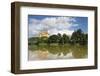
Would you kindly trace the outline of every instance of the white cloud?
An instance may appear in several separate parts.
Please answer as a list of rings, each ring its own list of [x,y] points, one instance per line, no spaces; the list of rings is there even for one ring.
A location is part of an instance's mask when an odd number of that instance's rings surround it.
[[[46,31],[48,31],[50,35],[53,34],[62,33],[60,34],[67,33],[65,34],[71,35],[73,31],[74,30],[69,30],[69,28],[73,27],[77,27],[78,25],[79,24],[75,24],[75,20],[76,22],[75,18],[71,17],[47,17],[41,20],[33,19],[31,19],[29,21],[29,37],[36,36],[38,36],[39,33],[45,30]]]
[[[65,34],[70,35],[75,31],[73,30],[64,30],[58,31],[57,29],[53,29],[48,31],[50,35],[55,34],[56,34],[60,33],[61,35]]]

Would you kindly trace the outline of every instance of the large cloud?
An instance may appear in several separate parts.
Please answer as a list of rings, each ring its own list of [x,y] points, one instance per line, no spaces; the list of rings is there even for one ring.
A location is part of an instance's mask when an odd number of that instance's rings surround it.
[[[60,33],[62,34],[65,33],[69,35],[71,35],[74,30],[68,30],[72,27],[76,27],[79,25],[74,23],[76,22],[76,21],[74,17],[45,17],[47,18],[42,18],[44,19],[40,20],[33,18],[29,19],[29,37],[36,36],[38,36],[40,32],[44,31],[48,31],[50,35]]]

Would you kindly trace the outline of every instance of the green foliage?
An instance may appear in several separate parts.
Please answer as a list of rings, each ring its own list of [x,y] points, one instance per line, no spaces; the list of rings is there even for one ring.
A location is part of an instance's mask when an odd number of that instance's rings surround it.
[[[73,44],[77,43],[82,44],[82,45],[87,43],[87,34],[84,34],[82,30],[81,29],[77,29],[79,30],[73,32],[71,37],[71,41]]]
[[[58,43],[61,44],[65,44],[69,42],[69,36],[65,34],[64,33],[61,37],[61,34],[58,33],[58,38],[59,36],[58,40],[59,39]]]
[[[49,45],[53,43],[60,44],[67,44],[67,43],[71,44],[75,44],[86,45],[88,40],[88,34],[84,34],[84,32],[80,29],[77,30],[73,32],[71,37],[67,36],[69,35],[63,34],[62,36],[59,32],[56,36],[55,34],[48,37],[33,37],[28,39],[28,44],[30,45],[34,44],[39,45],[41,43],[49,44]]]
[[[58,39],[59,40],[57,35],[51,35],[48,39],[48,43],[58,43]]]
[[[35,44],[39,44],[39,37],[33,37],[28,39],[28,44],[30,45]]]
[[[63,42],[64,44],[69,42],[69,36],[68,36],[65,34],[63,34],[63,38],[62,36]]]
[[[48,38],[46,37],[40,37],[39,41],[41,42],[39,43],[47,43]]]

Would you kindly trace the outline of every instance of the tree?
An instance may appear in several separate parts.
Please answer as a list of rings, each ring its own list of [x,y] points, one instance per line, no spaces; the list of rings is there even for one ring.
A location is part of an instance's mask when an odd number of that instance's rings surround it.
[[[48,42],[49,44],[52,43],[58,43],[58,39],[59,40],[57,35],[52,35],[48,38]]]
[[[62,37],[60,33],[57,34],[58,38],[58,43],[61,44],[63,43],[63,41]]]
[[[61,38],[61,34],[59,33],[56,35],[60,38]]]
[[[64,44],[69,42],[69,37],[65,34],[64,33],[62,37],[63,41],[63,45]]]
[[[80,44],[84,45],[87,44],[88,38],[88,34],[83,34],[82,37]]]
[[[76,43],[76,37],[77,39],[76,35],[77,37],[77,32],[75,30],[72,34],[70,42],[74,44]]]
[[[33,37],[28,39],[28,44],[31,45],[35,44],[38,45],[40,41],[39,37]]]
[[[75,44],[75,43],[84,44],[85,44],[85,39],[87,42],[87,34],[85,37],[85,35],[81,29],[77,29],[79,30],[73,32],[71,38],[71,42]]]
[[[40,37],[40,43],[47,43],[48,38],[46,37]]]

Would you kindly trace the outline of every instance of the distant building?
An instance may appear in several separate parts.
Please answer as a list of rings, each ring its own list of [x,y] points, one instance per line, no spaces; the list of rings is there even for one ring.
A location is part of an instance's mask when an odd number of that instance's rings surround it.
[[[48,37],[49,35],[47,31],[43,31],[45,32],[41,32],[39,36],[42,37]]]

